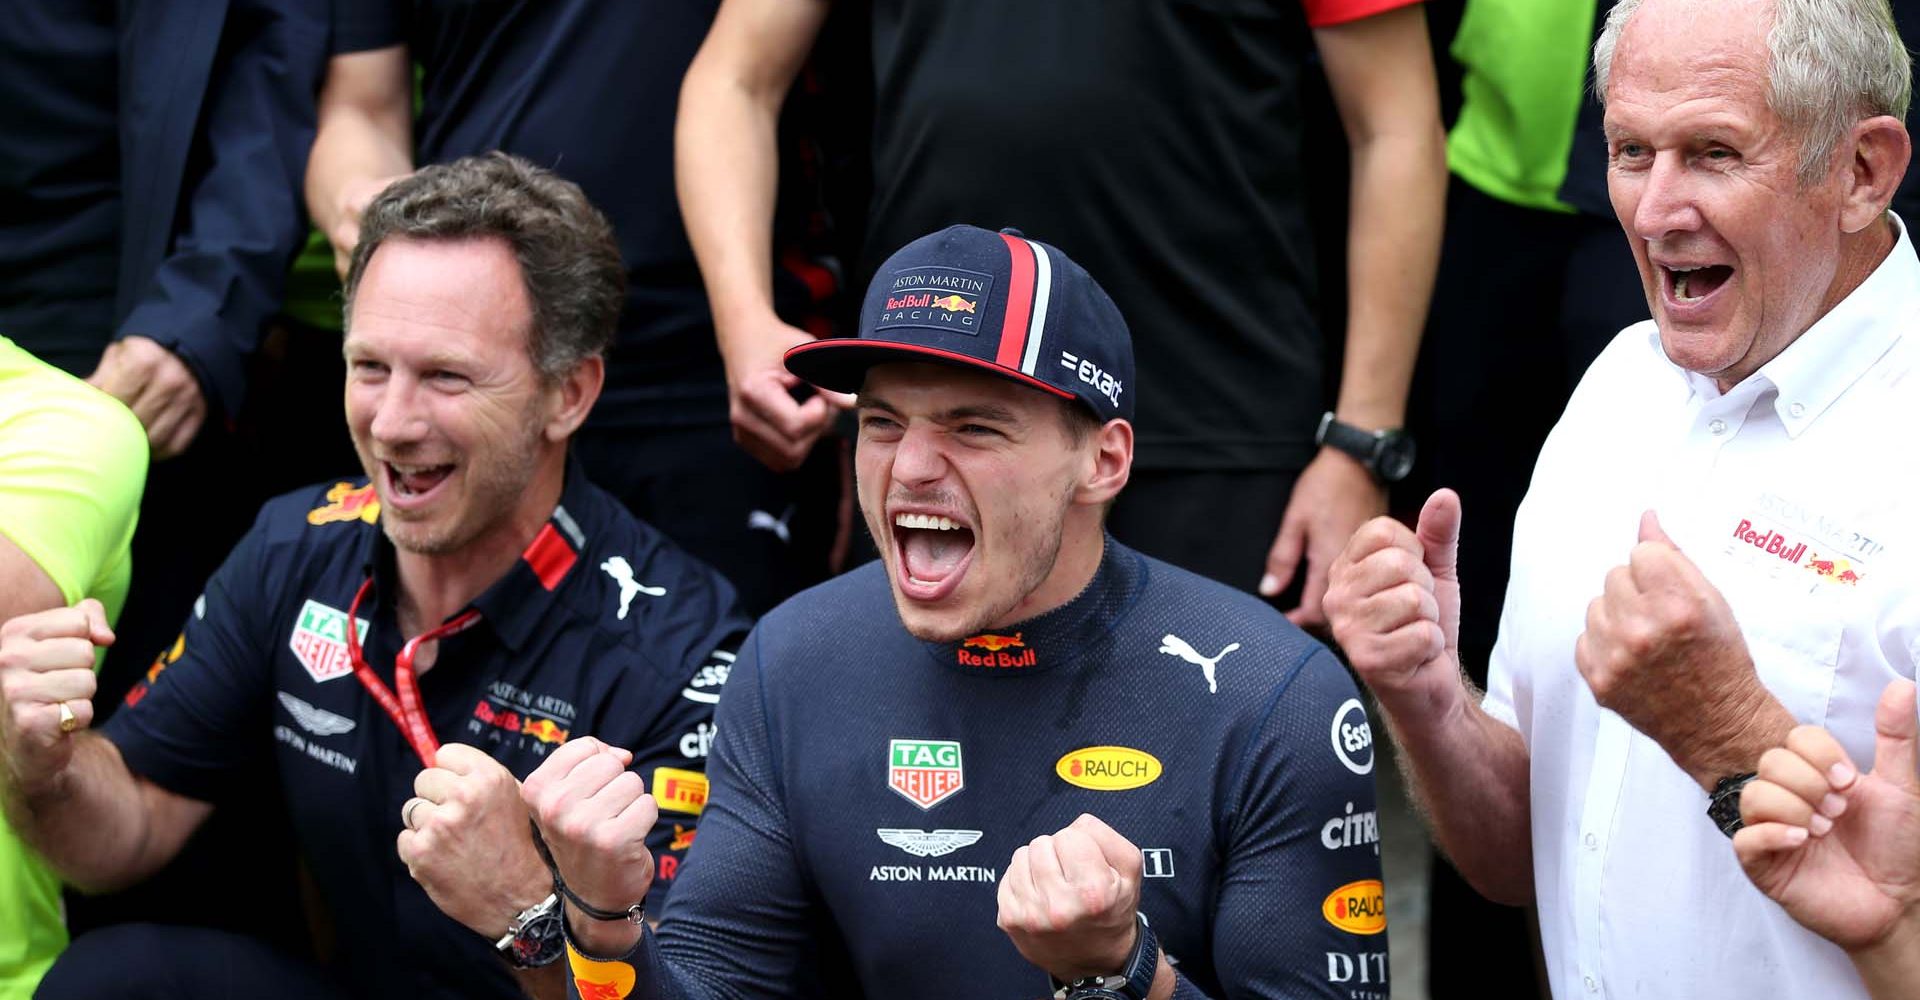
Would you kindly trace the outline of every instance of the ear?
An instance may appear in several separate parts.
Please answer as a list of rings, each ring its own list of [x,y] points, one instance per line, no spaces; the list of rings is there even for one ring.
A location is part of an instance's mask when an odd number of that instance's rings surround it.
[[[1911,154],[1911,141],[1902,121],[1890,116],[1878,116],[1856,123],[1843,146],[1851,149],[1851,161],[1842,165],[1844,187],[1841,193],[1841,223],[1843,232],[1853,235],[1883,217],[1907,168]]]
[[[1093,437],[1090,467],[1075,491],[1073,499],[1076,504],[1101,505],[1115,497],[1125,485],[1129,478],[1134,445],[1133,429],[1127,420],[1116,418],[1105,423]]]
[[[548,412],[544,434],[547,440],[557,443],[563,442],[570,438],[585,420],[603,388],[605,375],[605,360],[596,354],[580,362],[569,372],[548,387]]]

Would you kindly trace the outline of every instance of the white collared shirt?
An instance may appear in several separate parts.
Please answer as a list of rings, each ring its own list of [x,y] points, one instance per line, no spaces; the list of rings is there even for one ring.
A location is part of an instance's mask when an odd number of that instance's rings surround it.
[[[1534,874],[1548,974],[1557,998],[1865,997],[1845,953],[1800,927],[1748,882],[1727,839],[1705,815],[1706,795],[1653,741],[1598,705],[1574,664],[1574,644],[1609,569],[1626,563],[1646,509],[1730,602],[1763,683],[1798,720],[1831,728],[1862,769],[1872,767],[1875,704],[1887,682],[1914,675],[1920,640],[1920,329],[1920,262],[1902,224],[1896,247],[1865,282],[1770,363],[1723,395],[1709,379],[1680,369],[1666,358],[1651,320],[1624,330],[1590,368],[1544,447],[1514,526],[1513,566],[1484,707],[1522,732],[1530,750]],[[1473,545],[1472,509],[1467,508],[1462,544]]]

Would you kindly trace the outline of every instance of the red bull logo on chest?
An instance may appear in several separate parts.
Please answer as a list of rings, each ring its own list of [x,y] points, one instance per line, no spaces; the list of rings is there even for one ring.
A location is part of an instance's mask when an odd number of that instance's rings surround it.
[[[986,633],[964,639],[956,653],[958,665],[993,668],[1023,668],[1037,665],[1037,650],[1028,647],[1023,640],[1023,633],[1016,633],[1010,636]]]
[[[1734,538],[1790,563],[1799,565],[1809,546],[1804,542],[1794,542],[1779,531],[1770,530],[1763,532],[1757,530],[1749,519],[1740,519],[1733,532]]]

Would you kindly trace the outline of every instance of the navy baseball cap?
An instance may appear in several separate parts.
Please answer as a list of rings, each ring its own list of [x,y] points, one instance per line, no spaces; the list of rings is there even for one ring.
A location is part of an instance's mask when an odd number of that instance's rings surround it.
[[[1133,416],[1133,358],[1129,333],[1117,307],[1089,274],[1059,250],[1010,229],[995,233],[972,226],[957,225],[916,240],[894,253],[878,270],[866,294],[856,337],[819,340],[791,348],[784,357],[787,370],[815,385],[838,392],[857,393],[870,366],[883,363],[932,362],[987,371],[1065,399],[1081,401],[1102,421]]]

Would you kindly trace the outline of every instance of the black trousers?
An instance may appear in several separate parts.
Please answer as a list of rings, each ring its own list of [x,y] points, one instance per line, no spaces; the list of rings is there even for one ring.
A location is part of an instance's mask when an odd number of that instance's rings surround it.
[[[291,1000],[346,1000],[348,994],[330,982],[320,968],[285,955],[251,936],[205,928],[134,923],[103,928],[78,937],[48,972],[35,993],[35,1000],[215,1000],[269,996]]]

